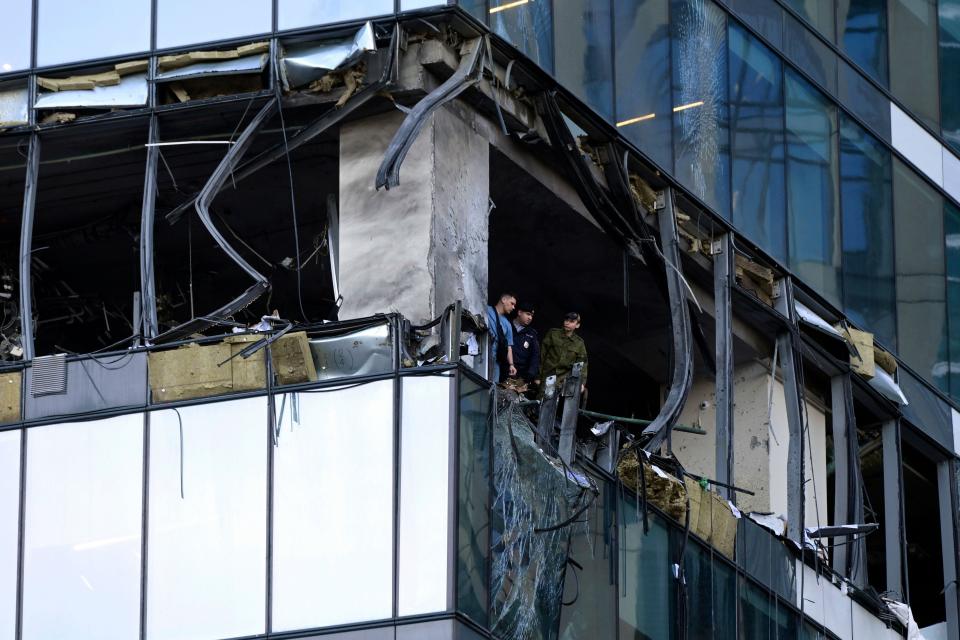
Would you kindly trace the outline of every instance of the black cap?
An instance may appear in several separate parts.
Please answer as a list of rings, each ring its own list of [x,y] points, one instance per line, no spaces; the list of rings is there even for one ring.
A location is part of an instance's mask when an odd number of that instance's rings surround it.
[[[564,320],[580,321],[580,314],[576,312],[569,312],[564,315]]]
[[[517,310],[533,313],[535,312],[535,306],[529,301],[525,300],[517,303]]]

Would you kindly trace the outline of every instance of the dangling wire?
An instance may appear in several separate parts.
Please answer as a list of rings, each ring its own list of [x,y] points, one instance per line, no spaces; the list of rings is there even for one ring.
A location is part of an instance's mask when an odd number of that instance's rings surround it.
[[[276,83],[276,97],[284,146],[290,193],[290,201],[293,225],[293,231],[295,243],[295,259],[298,303],[300,312],[304,322],[309,322],[303,306],[302,293],[301,258],[297,212],[295,198],[294,182],[290,152],[284,117],[279,83]]]

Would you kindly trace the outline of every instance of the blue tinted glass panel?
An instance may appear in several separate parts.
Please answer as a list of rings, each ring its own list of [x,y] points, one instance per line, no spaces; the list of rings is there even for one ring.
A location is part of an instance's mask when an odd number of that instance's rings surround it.
[[[784,102],[782,84],[782,64],[779,58],[738,26],[731,24],[729,35],[730,43],[730,124],[732,183],[732,205],[734,225],[747,237],[784,263],[787,258],[786,235],[786,206],[784,180],[784,145],[783,134]]]
[[[835,41],[835,15],[834,0],[785,0],[796,12],[825,37],[831,41]]]
[[[485,626],[488,619],[488,600],[487,559],[489,555],[490,450],[489,391],[465,376],[461,376],[459,407],[459,427],[458,566],[457,609],[471,618]]]
[[[157,8],[157,47],[162,48],[205,42],[268,32],[272,30],[272,4],[270,0],[205,0],[201,3],[190,0],[159,0]]]
[[[672,638],[674,633],[675,611],[675,582],[670,569],[671,558],[668,528],[656,514],[649,514],[649,530],[645,533],[641,515],[637,509],[635,498],[632,494],[624,494],[619,501],[619,517],[622,534],[619,547],[619,557],[620,605],[619,610],[620,638]]]
[[[887,64],[887,15],[886,0],[837,0],[838,21],[841,31],[840,45],[850,58],[875,79],[885,85],[888,77]]]
[[[724,640],[736,637],[736,617],[737,613],[736,590],[736,575],[733,569],[722,561],[720,555],[692,541],[688,541],[684,557],[685,575],[688,599],[688,611],[697,613],[687,616],[687,640]],[[679,548],[683,535],[679,530],[675,535],[675,546]]]
[[[487,12],[485,0],[460,0],[457,4],[466,11],[474,16],[481,21],[485,23],[487,19]]]
[[[740,614],[739,639],[744,640],[773,640],[777,639],[776,610],[776,599],[773,594],[757,587],[745,579],[740,578],[740,594],[739,598]]]
[[[946,328],[944,232],[943,198],[910,168],[896,158],[893,162],[893,175],[897,309],[898,353],[919,375],[945,389],[946,385],[946,372],[943,364],[946,360]]]
[[[31,20],[32,4],[31,0],[5,0],[3,18],[0,22],[0,74],[27,68],[30,66],[31,44]]]
[[[802,23],[791,15],[787,14],[785,18],[784,37],[784,52],[790,60],[824,90],[832,95],[836,95],[837,89],[837,56],[830,48],[819,39]]]
[[[556,50],[556,78],[567,88],[607,119],[613,119],[613,56],[611,44],[611,6],[609,0],[567,0],[554,4],[556,40],[563,44]]]
[[[888,0],[890,21],[889,40],[889,71],[891,92],[928,126],[937,130],[939,122],[938,93],[939,89],[937,15],[936,0]]]
[[[116,2],[109,0],[89,0],[85,2],[73,2],[69,0],[39,0],[37,33],[37,63],[41,66],[106,57],[149,50],[150,46],[151,16],[151,2],[147,0],[131,0],[123,2]]]
[[[673,106],[675,175],[692,192],[726,218],[730,216],[730,166],[727,97],[727,55],[726,14],[712,2],[701,0],[674,0],[671,4],[673,39]]]
[[[616,116],[618,130],[650,158],[669,171],[672,166],[670,66],[669,0],[614,0],[614,11],[616,87]]]
[[[955,150],[960,151],[960,0],[939,0],[940,51],[940,81],[942,120],[942,134]]]
[[[843,210],[843,273],[844,309],[853,321],[870,330],[885,345],[895,349],[896,331],[893,229],[892,165],[890,151],[844,114],[841,118],[840,162],[841,198]]]
[[[949,358],[949,386],[950,392],[955,398],[960,397],[960,210],[953,204],[947,201],[945,214],[947,289],[947,300],[949,344],[948,354]]]
[[[552,73],[554,69],[553,44],[553,26],[551,2],[539,1],[520,4],[513,0],[489,0],[489,23],[492,30],[506,39],[545,70]]]
[[[886,95],[880,92],[872,83],[850,64],[842,60],[838,60],[839,86],[839,95],[840,103],[870,128],[872,132],[886,142],[891,142],[891,125],[890,102]]]
[[[778,4],[769,0],[726,0],[726,3],[740,19],[755,29],[768,41],[776,48],[782,47],[783,10]]]
[[[786,116],[789,265],[798,276],[833,303],[840,305],[840,288],[839,275],[841,247],[837,179],[837,113],[834,105],[790,69],[786,75]]]

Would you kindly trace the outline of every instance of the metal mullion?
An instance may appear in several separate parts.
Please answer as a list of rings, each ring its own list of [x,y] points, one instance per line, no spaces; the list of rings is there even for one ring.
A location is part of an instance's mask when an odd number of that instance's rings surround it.
[[[20,446],[19,493],[18,516],[18,533],[16,590],[15,633],[16,640],[22,639],[23,610],[25,543],[26,490],[27,478],[27,441],[28,431],[24,427],[21,431]]]
[[[391,322],[393,339],[394,365],[392,384],[393,403],[392,430],[392,449],[393,461],[392,488],[393,492],[392,501],[393,514],[391,530],[392,534],[391,546],[392,562],[392,601],[391,605],[392,617],[397,619],[399,611],[399,546],[400,524],[400,471],[401,437],[402,385],[400,352],[401,330],[401,324],[395,316]]]
[[[157,187],[156,175],[158,164],[159,148],[152,145],[147,148],[147,155],[141,215],[140,252],[141,309],[141,327],[134,327],[134,331],[140,331],[144,344],[156,337],[158,331],[154,268],[154,230]],[[157,143],[159,139],[159,125],[157,115],[153,114],[150,118],[148,138],[150,143]]]
[[[148,573],[148,560],[149,548],[148,544],[149,532],[149,498],[150,422],[151,412],[145,410],[143,414],[143,441],[142,492],[141,549],[140,614],[140,640],[146,640],[147,634],[147,619]]]
[[[273,381],[272,346],[268,343],[265,348],[264,366],[266,370],[267,404],[267,431],[266,435],[267,453],[266,487],[265,540],[265,567],[264,630],[269,635],[272,630],[273,567],[273,541],[274,535],[273,524],[274,469],[275,461],[275,433],[276,423],[275,400],[275,392]]]
[[[31,274],[32,245],[37,184],[39,170],[40,142],[39,135],[35,132],[31,134],[27,164],[26,182],[24,192],[19,253],[19,287],[21,318],[21,336],[23,351],[23,360],[28,361],[34,359],[34,347]]]

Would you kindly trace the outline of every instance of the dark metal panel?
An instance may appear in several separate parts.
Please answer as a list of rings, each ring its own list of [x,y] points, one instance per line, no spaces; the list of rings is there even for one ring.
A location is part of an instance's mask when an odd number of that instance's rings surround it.
[[[31,135],[28,154],[26,180],[24,194],[19,255],[19,285],[21,320],[21,341],[24,352],[23,356],[24,360],[33,360],[34,352],[31,273],[32,242],[37,184],[39,170],[40,142],[39,136],[35,133]]]
[[[902,601],[907,601],[903,568],[903,549],[905,542],[903,523],[902,477],[899,425],[896,421],[888,421],[882,427],[883,484],[884,494],[884,521],[883,525],[885,540],[886,574],[886,587],[888,591],[895,591]]]
[[[953,463],[952,458],[938,462],[937,469],[940,525],[944,583],[944,592],[947,629],[947,638],[960,638],[960,614],[958,596],[958,559],[956,549],[956,537],[957,533],[954,526],[954,491]]]
[[[714,254],[714,293],[716,326],[715,333],[716,370],[715,386],[716,406],[716,478],[720,483],[734,484],[734,419],[733,415],[734,399],[734,339],[732,331],[732,289],[734,285],[735,277],[732,234],[727,233],[721,236]],[[718,490],[729,500],[735,501],[735,491],[719,485]]]
[[[67,393],[37,396],[27,393],[25,397],[25,419],[32,419],[125,407],[145,406],[147,399],[147,355],[143,351],[104,359],[92,358],[67,362]],[[34,371],[32,366],[26,369],[26,390],[31,388]]]
[[[926,387],[922,381],[904,367],[899,367],[898,382],[909,403],[901,408],[904,418],[948,451],[953,453],[954,447],[951,411],[949,405]]]

